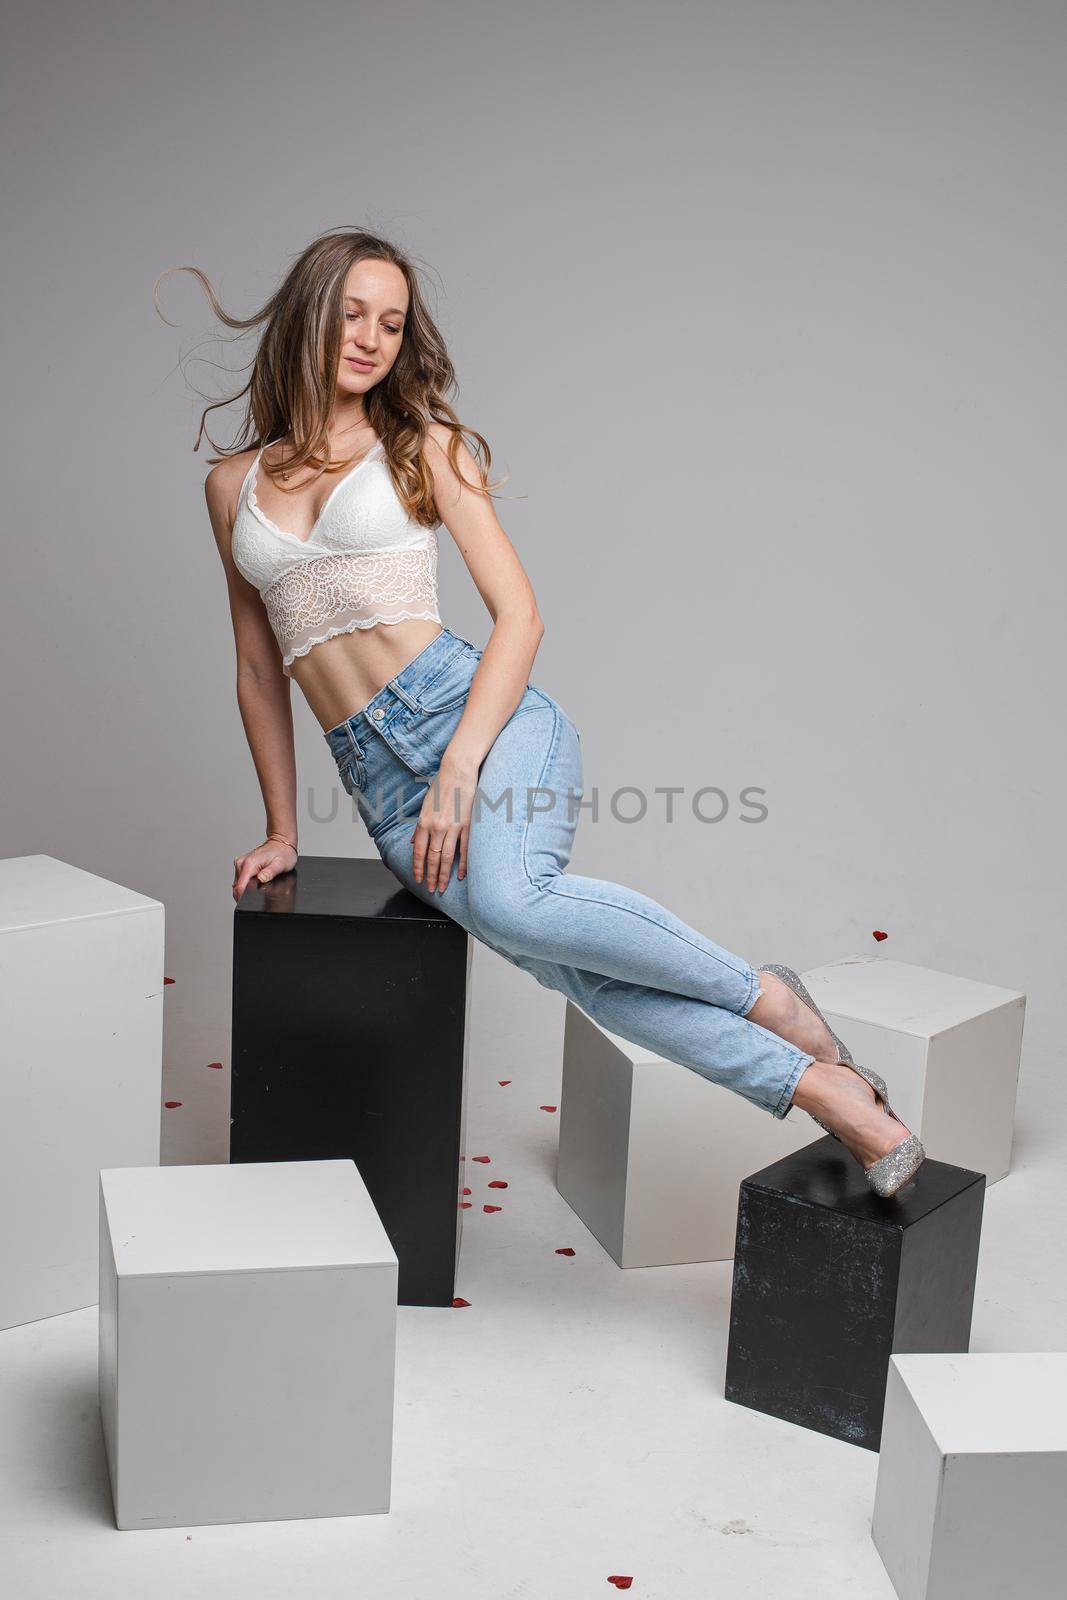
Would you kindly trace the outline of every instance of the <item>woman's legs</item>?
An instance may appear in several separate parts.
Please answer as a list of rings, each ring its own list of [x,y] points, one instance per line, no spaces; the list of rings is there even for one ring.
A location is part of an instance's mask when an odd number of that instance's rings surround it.
[[[747,1014],[749,1018],[811,1053],[818,1060],[836,1062],[836,1045],[828,1027],[799,997],[789,985],[773,973],[760,972],[761,996]]]
[[[650,898],[623,885],[566,872],[581,796],[581,754],[576,730],[556,703],[539,691],[527,691],[530,698],[503,727],[482,766],[469,839],[467,876],[459,880],[454,867],[443,895],[414,881],[411,862],[412,821],[399,822],[380,833],[375,842],[390,868],[410,890],[441,909],[492,948],[548,986],[564,993],[603,1027],[736,1091],[779,1118],[787,1115],[797,1081],[814,1057],[745,1016],[760,1001],[760,979],[749,963],[721,948]]]

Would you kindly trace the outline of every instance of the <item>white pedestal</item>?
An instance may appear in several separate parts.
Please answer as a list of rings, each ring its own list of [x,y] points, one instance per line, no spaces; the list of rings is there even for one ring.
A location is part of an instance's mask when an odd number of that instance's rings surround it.
[[[801,1114],[780,1120],[683,1065],[662,1058],[606,1030],[568,1000],[565,1019],[557,1190],[621,1268],[730,1259],[734,1255],[739,1184],[744,1177],[820,1136],[813,1123]]]
[[[130,1529],[387,1512],[390,1504],[398,1261],[357,1169],[350,1159],[106,1170],[100,1173],[100,1300],[99,1393],[117,1528]]]
[[[1025,1008],[1025,993],[875,956],[861,956],[838,961],[801,974],[811,994],[856,1060],[879,1072],[886,1081],[894,1110],[921,1137],[929,1157],[984,1173],[989,1185],[1005,1176],[1010,1169],[1015,1106]]]
[[[97,1190],[101,1165],[159,1162],[161,1099],[164,938],[164,907],[159,902],[46,854],[0,859],[0,1048],[3,1058],[3,1108],[0,1123],[0,1327],[8,1327],[95,1304],[97,1297]]]
[[[890,1359],[871,1534],[900,1600],[972,1600],[1004,1596],[1017,1600],[1045,1600],[1064,1591],[1067,1553],[1067,1354],[1058,1352],[893,1355]]]

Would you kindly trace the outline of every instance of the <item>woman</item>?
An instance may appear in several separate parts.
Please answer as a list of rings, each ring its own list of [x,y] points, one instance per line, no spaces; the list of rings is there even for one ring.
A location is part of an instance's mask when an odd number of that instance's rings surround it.
[[[797,1104],[850,1149],[878,1194],[890,1195],[913,1176],[924,1156],[920,1141],[892,1114],[882,1079],[852,1062],[793,971],[776,965],[754,969],[636,890],[567,872],[582,783],[579,735],[559,703],[527,681],[544,629],[531,585],[492,507],[487,441],[460,423],[444,396],[455,387],[455,373],[408,258],[387,241],[354,229],[313,240],[260,312],[245,320],[228,317],[198,269],[216,314],[231,328],[263,327],[249,383],[245,435],[253,446],[219,454],[205,482],[209,515],[227,580],[236,647],[238,703],[265,801],[268,836],[234,862],[233,894],[293,869],[297,861],[296,779],[289,678],[303,691],[380,855],[400,882],[548,987],[561,991],[604,1027],[739,1093],[779,1118]],[[443,525],[453,537],[494,622],[484,651],[442,624],[436,590],[437,530]],[[485,455],[485,472],[462,437],[465,431]]]

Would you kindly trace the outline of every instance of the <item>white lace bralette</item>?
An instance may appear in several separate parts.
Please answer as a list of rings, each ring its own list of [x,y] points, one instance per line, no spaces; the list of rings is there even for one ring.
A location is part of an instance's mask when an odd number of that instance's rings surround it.
[[[237,570],[259,590],[283,657],[283,672],[290,677],[292,661],[326,639],[361,628],[413,618],[441,621],[437,592],[437,525],[429,528],[411,520],[397,495],[381,440],[334,486],[306,540],[281,528],[259,508],[255,493],[259,464],[266,444],[257,453],[241,486],[230,547]]]

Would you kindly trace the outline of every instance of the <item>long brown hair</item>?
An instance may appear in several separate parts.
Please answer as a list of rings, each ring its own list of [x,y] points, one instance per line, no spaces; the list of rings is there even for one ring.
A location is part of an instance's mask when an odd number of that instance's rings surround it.
[[[481,483],[469,486],[489,495],[507,478],[490,487],[488,473],[492,458],[488,443],[479,432],[463,426],[444,396],[457,387],[455,371],[441,334],[431,316],[412,260],[390,241],[361,229],[349,228],[323,233],[304,249],[261,309],[242,319],[225,312],[204,272],[193,266],[166,268],[152,289],[156,309],[165,322],[156,291],[169,272],[190,271],[202,285],[218,320],[240,333],[263,326],[247,384],[235,394],[208,404],[202,413],[194,451],[205,433],[216,452],[211,464],[286,436],[290,449],[285,462],[287,472],[306,464],[325,472],[343,333],[344,282],[353,263],[368,257],[395,264],[403,274],[409,290],[408,312],[398,356],[387,376],[364,395],[367,419],[382,442],[397,492],[412,520],[431,527],[438,521],[432,474],[422,455],[429,421],[438,421],[451,431],[447,455],[456,474],[466,484],[456,460],[459,440],[467,434]],[[242,426],[232,447],[217,446],[205,426],[208,413],[248,397]],[[352,466],[358,457],[337,466]]]

